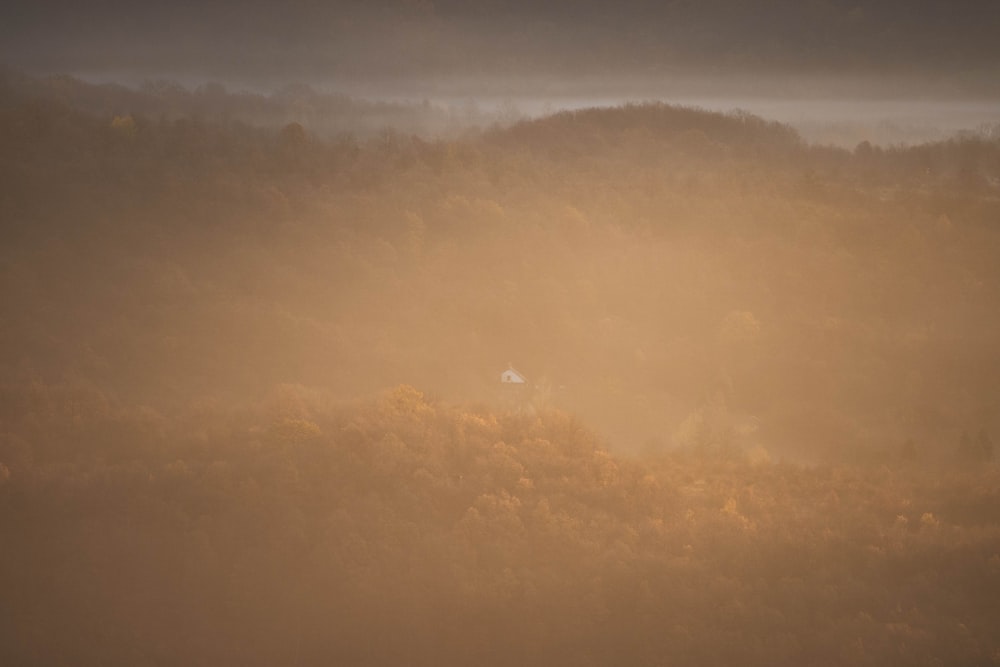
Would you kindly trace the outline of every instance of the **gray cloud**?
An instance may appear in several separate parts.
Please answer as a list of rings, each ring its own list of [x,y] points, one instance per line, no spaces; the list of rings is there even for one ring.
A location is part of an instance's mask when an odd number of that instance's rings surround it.
[[[365,79],[530,76],[660,76],[686,72],[813,74],[882,74],[958,81],[969,90],[986,84],[1000,73],[1000,2],[777,0],[750,3],[734,0],[597,2],[592,0],[525,2],[428,0],[311,2],[306,0],[283,2],[248,1],[129,3],[113,0],[85,3],[44,1],[14,7],[0,30],[0,58],[12,65],[35,71],[91,71],[128,69],[149,73],[198,74],[209,78],[264,77],[307,80],[322,77]]]

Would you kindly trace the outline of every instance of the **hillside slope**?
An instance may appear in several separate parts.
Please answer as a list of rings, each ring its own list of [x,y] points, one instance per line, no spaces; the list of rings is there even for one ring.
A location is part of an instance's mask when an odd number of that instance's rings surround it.
[[[854,153],[805,145],[787,128],[757,118],[654,105],[565,113],[454,142],[429,142],[389,131],[373,140],[320,141],[299,123],[272,128],[183,117],[147,117],[124,108],[96,116],[59,102],[10,94],[0,106],[3,327],[0,364],[10,396],[38,385],[88,387],[115,405],[141,405],[168,415],[205,401],[253,401],[281,382],[320,387],[348,399],[407,382],[455,399],[495,401],[497,375],[511,360],[536,383],[536,400],[579,413],[625,449],[735,440],[797,456],[870,454],[914,438],[930,450],[951,451],[962,430],[996,430],[998,296],[1000,148],[995,139],[973,137],[903,150],[860,147]]]
[[[6,664],[128,664],[161,662],[212,665],[331,664],[636,665],[799,664],[988,663],[997,652],[1000,528],[995,467],[802,468],[736,456],[720,457],[690,451],[640,463],[609,455],[577,420],[551,409],[533,418],[437,404],[411,387],[400,386],[373,400],[347,407],[315,392],[288,386],[258,404],[230,412],[210,409],[185,420],[156,421],[144,414],[46,414],[35,404],[31,445],[5,437],[2,454],[23,453],[0,468],[0,658]]]

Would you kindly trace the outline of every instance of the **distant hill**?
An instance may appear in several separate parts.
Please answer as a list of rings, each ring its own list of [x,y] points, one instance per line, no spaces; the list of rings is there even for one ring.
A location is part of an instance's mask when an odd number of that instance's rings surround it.
[[[70,76],[31,77],[10,68],[0,69],[0,94],[12,99],[36,99],[61,103],[84,112],[105,116],[131,114],[156,118],[162,116],[169,118],[195,117],[207,122],[241,122],[253,125],[283,125],[294,122],[308,126],[313,133],[330,139],[340,134],[355,134],[366,138],[390,127],[402,132],[431,136],[455,135],[473,124],[490,122],[490,117],[455,113],[447,109],[427,103],[403,103],[363,100],[334,92],[322,92],[304,84],[289,84],[270,94],[227,89],[220,83],[209,83],[190,89],[168,79],[145,80],[137,89],[115,84],[92,84]]]
[[[595,108],[559,112],[539,119],[523,121],[488,135],[487,140],[506,146],[522,146],[531,150],[556,155],[588,155],[624,144],[630,147],[646,145],[651,141],[658,147],[671,146],[681,150],[708,150],[712,145],[745,150],[752,148],[769,152],[802,148],[802,141],[792,128],[775,122],[770,122],[745,112],[722,113],[659,103],[643,103],[614,108]]]

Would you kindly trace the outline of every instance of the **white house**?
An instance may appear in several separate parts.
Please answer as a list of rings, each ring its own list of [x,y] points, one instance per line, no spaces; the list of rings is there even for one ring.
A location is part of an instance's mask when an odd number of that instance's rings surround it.
[[[509,365],[508,369],[501,374],[501,378],[500,380],[502,384],[508,384],[523,385],[527,383],[527,378]]]

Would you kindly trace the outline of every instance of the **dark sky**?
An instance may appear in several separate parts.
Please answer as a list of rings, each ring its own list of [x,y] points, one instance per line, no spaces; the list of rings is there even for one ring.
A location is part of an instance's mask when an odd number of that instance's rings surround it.
[[[996,93],[1000,88],[1000,0],[869,0],[625,0],[617,2],[590,0],[481,1],[431,0],[362,1],[162,0],[158,2],[17,0],[0,25],[0,61],[31,72],[127,72],[149,76],[171,75],[225,80],[374,81],[457,79],[471,80],[593,77],[748,76],[899,78],[972,93]]]

